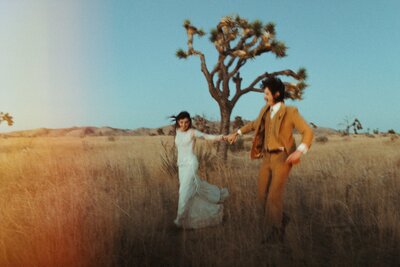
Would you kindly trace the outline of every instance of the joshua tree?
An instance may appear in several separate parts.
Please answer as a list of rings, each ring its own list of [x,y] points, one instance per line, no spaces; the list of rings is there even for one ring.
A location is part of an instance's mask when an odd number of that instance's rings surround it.
[[[359,134],[358,133],[357,131],[363,129],[361,122],[356,118],[352,124],[351,127],[353,127],[353,130],[355,134]]]
[[[226,16],[221,19],[216,28],[211,30],[209,39],[214,45],[218,53],[217,61],[212,69],[207,66],[205,55],[200,50],[194,49],[193,42],[195,35],[201,37],[205,35],[204,31],[193,26],[189,20],[184,21],[183,25],[186,30],[188,39],[187,46],[187,50],[180,49],[176,52],[176,56],[181,59],[185,59],[191,56],[197,56],[200,58],[201,70],[207,82],[209,93],[219,106],[221,119],[220,130],[220,134],[228,134],[230,130],[230,120],[233,109],[240,97],[250,92],[263,92],[262,88],[259,87],[259,83],[265,78],[277,76],[286,76],[295,80],[295,82],[284,82],[286,87],[286,98],[295,99],[301,99],[305,88],[306,70],[301,67],[297,72],[289,69],[271,72],[264,70],[245,84],[239,70],[250,60],[253,60],[265,53],[272,53],[278,58],[285,57],[287,48],[284,43],[276,39],[275,25],[271,23],[264,24],[258,20],[251,22],[239,16],[234,17],[230,16]],[[227,155],[227,147],[224,142],[219,152],[225,160]]]
[[[13,117],[8,114],[10,113],[6,113],[0,112],[0,125],[3,121],[7,121],[7,124],[10,126],[12,126],[14,122],[13,121]]]
[[[349,135],[351,127],[352,129],[353,127],[354,134],[358,134],[358,130],[364,129],[363,128],[361,123],[356,117],[352,123],[349,122],[351,121],[347,118],[345,118],[344,123],[339,124],[345,126],[344,134],[347,135]]]

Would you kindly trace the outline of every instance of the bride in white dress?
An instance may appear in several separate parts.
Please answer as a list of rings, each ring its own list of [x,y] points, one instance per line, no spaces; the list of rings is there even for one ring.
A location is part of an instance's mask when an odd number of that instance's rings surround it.
[[[171,117],[175,120],[176,133],[175,142],[178,153],[179,185],[179,196],[177,216],[174,222],[178,227],[195,229],[219,224],[222,220],[223,214],[223,206],[221,203],[227,198],[229,194],[226,188],[221,189],[201,179],[197,174],[199,164],[196,156],[194,153],[194,142],[196,138],[203,138],[207,140],[219,141],[223,140],[223,135],[213,135],[205,134],[197,130],[192,128],[191,118],[188,112],[184,111],[175,116]]]

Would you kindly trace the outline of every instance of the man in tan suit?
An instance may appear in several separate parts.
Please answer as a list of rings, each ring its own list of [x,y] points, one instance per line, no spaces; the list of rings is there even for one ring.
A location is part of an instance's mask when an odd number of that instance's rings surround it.
[[[283,194],[289,173],[293,164],[298,163],[302,154],[305,154],[310,147],[313,137],[313,131],[299,113],[296,107],[286,106],[284,103],[285,87],[281,80],[275,77],[264,80],[262,83],[264,90],[264,99],[267,101],[267,105],[263,107],[257,119],[245,125],[236,132],[229,135],[226,138],[231,144],[237,141],[238,136],[255,131],[251,153],[251,159],[263,158],[260,168],[258,182],[258,198],[265,212],[264,221],[266,227],[267,233],[264,238],[264,241],[274,240],[278,239],[282,242],[284,234],[285,228],[289,218],[283,214]],[[297,148],[292,134],[294,127],[302,136],[302,142]]]

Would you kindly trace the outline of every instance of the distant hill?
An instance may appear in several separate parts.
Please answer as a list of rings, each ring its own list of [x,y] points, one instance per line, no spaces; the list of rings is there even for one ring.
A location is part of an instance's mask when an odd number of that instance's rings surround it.
[[[147,128],[127,129],[123,129],[108,127],[80,127],[62,128],[56,129],[42,128],[22,131],[18,131],[0,134],[1,137],[60,137],[67,136],[74,137],[97,136],[146,136],[167,135],[172,134],[173,130],[173,125],[168,125],[158,128]],[[334,129],[328,128],[319,127],[314,130],[316,136],[321,135],[325,135],[338,134],[338,131]],[[217,122],[209,122],[210,132],[214,133],[218,133],[219,123]]]
[[[69,136],[73,137],[96,136],[115,136],[132,135],[133,130],[120,129],[109,127],[72,127],[70,128],[62,128],[56,129],[42,128],[22,131],[18,131],[6,133],[1,134],[1,136],[12,137],[54,137]]]

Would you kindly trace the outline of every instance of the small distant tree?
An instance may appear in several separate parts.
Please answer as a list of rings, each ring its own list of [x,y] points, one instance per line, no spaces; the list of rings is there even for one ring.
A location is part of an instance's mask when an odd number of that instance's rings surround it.
[[[355,134],[358,134],[358,131],[363,129],[361,122],[356,118],[351,125],[351,127],[352,127]]]
[[[8,126],[12,126],[14,122],[13,119],[13,117],[7,113],[0,112],[0,124],[4,121],[6,121],[8,125]]]
[[[345,126],[344,134],[347,135],[351,134],[350,133],[350,129],[353,129],[354,133],[354,134],[358,134],[358,131],[363,129],[361,122],[356,118],[355,118],[353,122],[349,122],[352,120],[350,120],[347,118],[346,118],[343,123],[339,124]]]
[[[395,130],[391,129],[389,131],[388,129],[388,134],[396,134]]]

